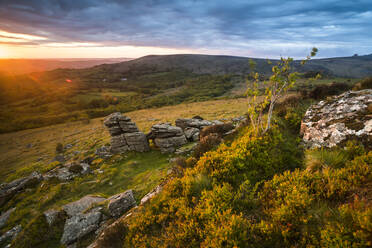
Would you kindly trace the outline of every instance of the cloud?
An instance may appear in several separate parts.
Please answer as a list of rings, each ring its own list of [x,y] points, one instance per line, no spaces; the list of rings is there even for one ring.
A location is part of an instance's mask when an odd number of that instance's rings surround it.
[[[276,57],[281,55],[304,56],[312,46],[317,46],[320,50],[319,56],[342,56],[357,53],[372,53],[371,39],[372,7],[370,0],[345,1],[335,0],[324,1],[320,0],[307,1],[293,0],[282,1],[272,0],[250,1],[228,0],[230,1],[214,0],[205,1],[197,0],[146,0],[142,1],[118,0],[0,0],[0,30],[46,38],[31,40],[41,46],[51,44],[58,44],[68,46],[72,44],[116,47],[125,46],[146,46],[176,49],[185,49],[211,53],[266,57]],[[16,40],[8,40],[7,43],[19,44]]]

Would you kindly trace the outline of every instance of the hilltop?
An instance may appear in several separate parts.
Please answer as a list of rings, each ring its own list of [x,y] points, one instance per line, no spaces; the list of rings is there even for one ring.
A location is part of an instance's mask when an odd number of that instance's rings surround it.
[[[150,55],[129,61],[107,65],[96,66],[95,69],[108,70],[117,73],[121,73],[125,74],[137,69],[157,71],[177,70],[184,70],[199,74],[247,74],[250,72],[249,63],[249,59],[257,63],[256,71],[268,74],[271,72],[271,65],[267,63],[268,59],[264,59],[244,57],[219,55],[180,54],[175,55]],[[302,67],[299,60],[295,61],[294,66],[294,70],[302,72],[311,71],[321,71],[328,75],[336,77],[344,77],[359,78],[372,75],[372,54],[368,55],[347,57],[340,57],[320,59],[312,59],[309,63]],[[269,60],[275,64],[277,60]]]

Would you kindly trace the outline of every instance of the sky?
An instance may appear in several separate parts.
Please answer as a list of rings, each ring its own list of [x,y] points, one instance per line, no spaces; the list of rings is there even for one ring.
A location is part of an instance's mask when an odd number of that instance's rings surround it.
[[[188,0],[0,0],[0,58],[116,58],[120,57],[135,58],[150,54],[168,54],[185,53],[218,54],[267,58],[277,58],[281,56],[299,58],[306,56],[314,45],[319,49],[318,57],[331,57],[372,54],[372,0],[305,0]]]

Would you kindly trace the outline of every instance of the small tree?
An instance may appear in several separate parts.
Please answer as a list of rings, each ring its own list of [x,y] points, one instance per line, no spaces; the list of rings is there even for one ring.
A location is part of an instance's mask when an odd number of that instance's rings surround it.
[[[267,80],[265,80],[261,83],[260,76],[257,72],[254,71],[256,64],[252,60],[250,61],[251,73],[251,78],[254,80],[248,80],[248,89],[246,93],[248,97],[248,114],[253,128],[258,135],[262,135],[270,129],[274,106],[277,102],[288,90],[294,86],[299,75],[299,72],[292,72],[291,64],[294,60],[289,57],[286,59],[282,57],[276,66],[275,64],[272,68],[273,75]],[[315,56],[318,50],[317,48],[313,48],[309,56],[305,59],[301,61],[302,65]],[[264,85],[265,86],[263,95],[260,94],[260,83]],[[267,117],[265,120],[263,112],[268,107],[268,112]],[[268,64],[272,64],[269,60]]]

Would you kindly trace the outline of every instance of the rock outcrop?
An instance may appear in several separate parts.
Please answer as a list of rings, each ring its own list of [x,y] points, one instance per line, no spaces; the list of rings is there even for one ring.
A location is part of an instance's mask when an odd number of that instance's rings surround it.
[[[372,140],[372,90],[368,89],[367,90],[355,91],[350,91],[334,97],[328,100],[322,101],[310,107],[307,111],[301,124],[301,132],[303,135],[303,142],[309,147],[332,147],[343,144],[347,141],[353,139],[360,141],[366,146],[371,148]]]
[[[135,123],[131,122],[130,118],[122,115],[122,114],[118,112],[111,114],[104,119],[104,124],[108,129],[111,136],[111,153],[120,153],[128,151],[135,151],[142,152],[149,151],[149,145],[147,140],[145,134],[139,131]]]
[[[1,206],[14,196],[16,194],[20,191],[26,188],[35,186],[35,185],[39,183],[43,178],[41,174],[37,172],[33,172],[29,176],[18,179],[15,180],[9,183],[3,184],[0,187],[0,206]]]
[[[161,152],[166,153],[170,153],[174,152],[177,148],[187,143],[187,140],[184,134],[182,129],[179,127],[172,126],[171,124],[167,123],[163,123],[161,124],[157,124],[152,126],[151,131],[147,136],[148,139],[153,139],[154,142],[156,146],[160,148]]]

